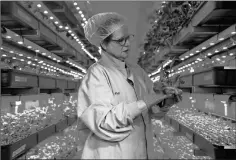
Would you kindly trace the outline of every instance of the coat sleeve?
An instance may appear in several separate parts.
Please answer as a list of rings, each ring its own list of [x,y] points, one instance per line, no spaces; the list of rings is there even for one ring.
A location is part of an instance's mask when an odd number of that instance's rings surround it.
[[[77,112],[78,116],[87,127],[95,134],[102,139],[110,141],[121,141],[129,135],[133,128],[132,126],[133,120],[136,116],[142,113],[142,111],[147,109],[146,104],[142,101],[137,101],[130,103],[123,102],[118,104],[114,102],[114,97],[110,86],[104,70],[101,67],[97,66],[90,69],[87,74],[82,81],[81,85],[78,92],[78,103]]]

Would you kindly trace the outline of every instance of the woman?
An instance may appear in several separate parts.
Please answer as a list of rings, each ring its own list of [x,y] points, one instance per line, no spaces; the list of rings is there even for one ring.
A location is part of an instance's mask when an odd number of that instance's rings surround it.
[[[131,35],[128,34],[128,28],[126,24],[126,19],[122,16],[116,13],[100,13],[90,18],[84,29],[86,37],[91,44],[101,47],[102,51],[100,60],[89,68],[87,73],[82,82],[78,94],[78,118],[88,127],[90,132],[84,145],[82,159],[154,159],[158,158],[153,153],[153,138],[149,114],[153,114],[151,107],[155,107],[157,111],[156,115],[162,118],[164,114],[168,111],[168,107],[159,108],[156,104],[167,98],[172,98],[171,95],[165,95],[159,96],[154,93],[153,88],[153,83],[142,68],[136,65],[125,62],[129,52]]]

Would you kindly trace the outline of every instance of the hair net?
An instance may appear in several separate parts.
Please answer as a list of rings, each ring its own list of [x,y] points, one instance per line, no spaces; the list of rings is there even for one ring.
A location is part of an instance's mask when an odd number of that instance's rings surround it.
[[[90,18],[84,28],[85,37],[86,37],[91,44],[98,46],[100,45],[102,41],[114,32],[120,28],[125,24],[126,18],[119,14],[114,12],[108,12],[106,13],[100,13],[95,15]]]

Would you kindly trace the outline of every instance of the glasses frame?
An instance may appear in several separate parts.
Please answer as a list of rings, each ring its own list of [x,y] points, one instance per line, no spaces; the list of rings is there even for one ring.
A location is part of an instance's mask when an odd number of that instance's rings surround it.
[[[125,47],[125,45],[127,42],[127,40],[132,38],[133,40],[134,36],[135,35],[131,34],[125,37],[122,37],[122,38],[115,40],[117,39],[111,39],[110,41],[116,42],[118,44],[123,47]]]

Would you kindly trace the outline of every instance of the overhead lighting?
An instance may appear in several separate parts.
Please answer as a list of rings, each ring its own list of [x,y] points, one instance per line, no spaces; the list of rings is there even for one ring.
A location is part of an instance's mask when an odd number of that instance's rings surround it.
[[[217,61],[220,61],[220,58],[216,58]]]
[[[228,47],[223,47],[223,50],[226,50],[227,48]]]
[[[43,52],[42,55],[46,55],[47,54]]]
[[[71,33],[73,31],[69,30],[68,32]]]
[[[231,56],[232,56],[235,54],[233,53],[228,54]]]
[[[185,58],[188,58],[190,56],[185,56]]]
[[[208,56],[211,56],[213,54],[209,53],[208,52]]]
[[[40,9],[41,5],[42,4],[37,4],[37,8],[38,6]]]
[[[55,20],[55,24],[58,24],[60,22],[56,21]]]
[[[33,62],[29,61],[26,63],[30,64]]]
[[[81,9],[79,8],[81,7],[76,7],[77,10]]]
[[[12,57],[12,59],[16,59],[16,57]]]
[[[196,53],[199,53],[199,50],[197,50]]]
[[[50,18],[51,20],[54,19],[51,15]]]
[[[6,55],[4,54],[1,56],[6,57]]]
[[[83,21],[86,21],[86,18],[83,18]]]
[[[24,59],[20,59],[20,61],[24,61]]]
[[[225,39],[223,38],[218,39],[221,41]]]
[[[27,58],[30,59],[32,58],[28,56]]]
[[[57,62],[60,62],[60,60],[57,60]]]
[[[21,41],[19,41],[18,44],[23,44],[23,42]]]
[[[193,53],[190,53],[190,56],[193,56]]]
[[[232,34],[236,34],[236,32],[234,31],[232,32],[230,33]]]
[[[37,62],[40,64],[44,62],[42,61]]]
[[[185,58],[181,58],[182,62],[184,59]]]
[[[215,44],[216,43],[211,42],[213,43],[210,43],[211,46]]]
[[[19,56],[23,56],[23,54],[19,54]]]
[[[39,52],[41,50],[36,50],[34,51]]]
[[[11,39],[11,36],[6,36],[6,38]]]
[[[72,33],[71,35],[74,36],[76,34]]]
[[[62,24],[61,26],[60,24],[59,28],[63,28]]]
[[[67,26],[64,28],[68,30],[70,28]]]
[[[75,1],[74,3],[75,7],[77,4]]]
[[[30,49],[33,47],[31,46],[26,47]]]
[[[203,50],[207,48],[206,47],[202,47]]]
[[[82,14],[81,13],[81,17],[84,18],[84,15]]]
[[[56,60],[56,58],[53,58],[53,60]]]
[[[37,57],[35,60],[36,61],[38,61]]]
[[[220,51],[216,50],[215,49],[215,53],[218,53]]]
[[[48,57],[51,58],[50,54]]]
[[[79,14],[82,14],[82,11],[79,11]]]
[[[47,12],[45,9],[44,14],[48,14],[48,10]]]
[[[225,54],[224,56],[223,54],[222,58],[226,58]]]
[[[37,65],[33,63],[32,65],[34,66]]]
[[[14,53],[14,51],[10,51],[10,53]]]

